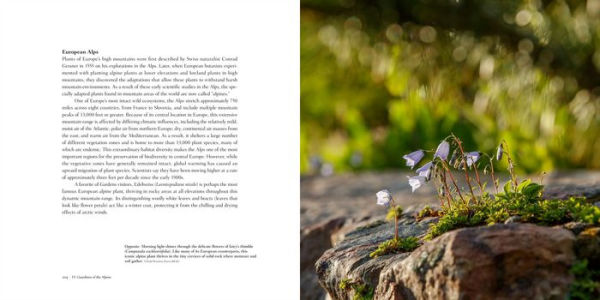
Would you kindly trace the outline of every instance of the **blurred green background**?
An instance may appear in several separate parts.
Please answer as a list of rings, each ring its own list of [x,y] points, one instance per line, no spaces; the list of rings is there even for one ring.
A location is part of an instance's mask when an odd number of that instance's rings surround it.
[[[600,168],[600,0],[501,1],[481,0],[403,0],[302,0],[301,5],[301,170],[304,174],[341,172],[404,167],[402,155],[417,149],[435,149],[440,140],[453,132],[464,140],[467,150],[477,150],[492,153],[500,140],[505,139],[511,147],[519,172],[533,173],[558,169],[585,168]]]

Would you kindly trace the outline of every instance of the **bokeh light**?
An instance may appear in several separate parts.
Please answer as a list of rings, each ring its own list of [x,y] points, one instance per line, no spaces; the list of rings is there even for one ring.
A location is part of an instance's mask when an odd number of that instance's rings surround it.
[[[600,0],[576,1],[494,1],[490,0],[432,1],[370,1],[304,0],[301,12],[301,163],[303,173],[319,173],[311,168],[310,157],[317,157],[330,167],[327,173],[405,167],[401,156],[418,146],[433,147],[451,132],[461,136],[469,149],[492,152],[498,141],[504,139],[511,145],[518,162],[517,171],[530,173],[569,168],[600,168]]]

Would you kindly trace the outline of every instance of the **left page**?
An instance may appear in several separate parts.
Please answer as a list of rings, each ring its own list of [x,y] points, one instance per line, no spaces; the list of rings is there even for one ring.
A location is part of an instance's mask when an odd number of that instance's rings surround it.
[[[0,8],[0,299],[294,299],[298,298],[299,226],[299,4],[294,1],[148,1],[101,2],[7,1]]]

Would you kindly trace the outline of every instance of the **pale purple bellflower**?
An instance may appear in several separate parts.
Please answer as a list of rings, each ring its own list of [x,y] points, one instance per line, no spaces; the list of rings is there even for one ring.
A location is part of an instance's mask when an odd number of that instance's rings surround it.
[[[472,152],[469,152],[465,154],[467,166],[470,167],[476,163],[479,159],[481,157],[481,153],[476,151]]]
[[[503,148],[502,144],[500,144],[497,149],[496,158],[498,161],[502,159],[503,155]]]
[[[411,176],[413,177],[408,177],[408,181],[410,186],[411,186],[413,192],[424,184],[426,180],[426,178],[422,176]]]
[[[392,196],[390,192],[386,189],[385,189],[376,193],[377,201],[377,205],[379,205],[387,207],[389,206],[391,201],[392,201]]]
[[[429,162],[424,165],[416,170],[416,172],[418,175],[419,176],[425,177],[426,181],[429,181],[431,177],[432,169],[432,162]]]
[[[442,141],[438,146],[434,155],[434,159],[437,157],[445,161],[447,159],[449,152],[450,145],[449,144],[447,141]]]
[[[415,165],[419,163],[424,156],[425,155],[423,150],[418,150],[411,153],[404,155],[403,157],[406,161],[406,166],[411,167],[411,169],[414,168]]]

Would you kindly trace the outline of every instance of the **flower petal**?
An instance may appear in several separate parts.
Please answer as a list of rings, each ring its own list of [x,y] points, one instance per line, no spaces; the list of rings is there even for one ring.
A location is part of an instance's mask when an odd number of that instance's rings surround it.
[[[412,189],[412,192],[419,188],[425,183],[426,179],[425,177],[421,176],[415,176],[411,177],[408,177],[408,182]]]
[[[447,141],[442,141],[438,146],[434,155],[434,160],[437,156],[438,157],[443,160],[446,160],[448,156],[449,152],[450,145],[449,144]]]
[[[498,161],[502,159],[503,155],[503,148],[502,144],[500,144],[497,149],[496,158]]]
[[[432,162],[428,162],[428,163],[417,169],[416,172],[419,176],[425,177],[427,181],[428,181],[431,175],[432,167],[433,166]]]
[[[388,207],[389,206],[391,201],[392,201],[392,196],[389,190],[385,189],[376,193],[377,201],[377,205],[380,205]]]
[[[403,157],[406,161],[406,166],[411,167],[411,169],[414,168],[415,165],[419,163],[424,156],[425,155],[423,150],[418,150],[411,153],[404,155]]]
[[[470,167],[476,163],[479,159],[481,157],[481,153],[476,151],[472,152],[469,152],[465,154],[467,166]]]

